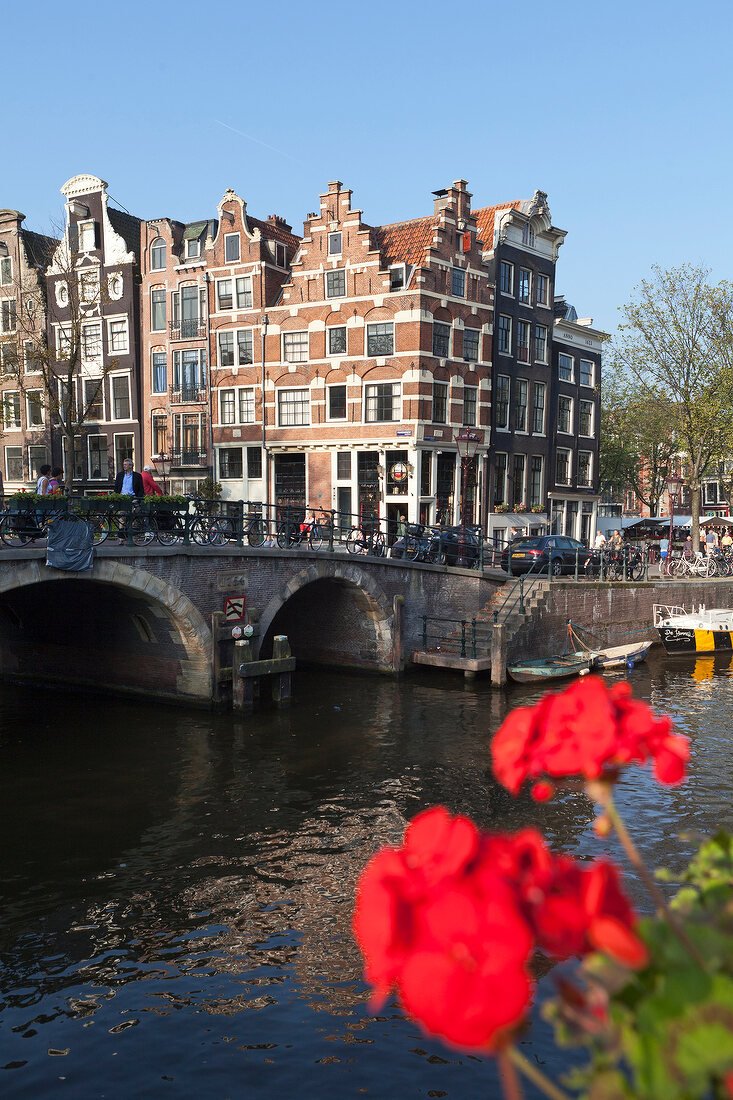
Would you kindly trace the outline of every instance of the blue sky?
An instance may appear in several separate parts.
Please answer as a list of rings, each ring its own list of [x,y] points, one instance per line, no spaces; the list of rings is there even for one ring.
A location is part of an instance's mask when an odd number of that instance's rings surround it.
[[[419,3],[377,0],[363,6],[286,0],[273,5],[204,5],[183,0],[73,8],[42,0],[31,8],[16,3],[3,10],[3,148],[0,205],[25,211],[28,227],[46,232],[63,214],[59,189],[68,178],[86,171],[104,178],[115,201],[140,217],[212,218],[225,187],[235,188],[255,216],[282,213],[298,231],[329,179],[344,180],[369,223],[380,224],[429,214],[433,191],[460,177],[468,179],[476,207],[547,191],[554,223],[569,232],[560,254],[557,289],[600,326],[613,331],[621,305],[655,262],[665,267],[689,260],[709,266],[716,281],[730,275],[731,75],[730,44],[733,10],[728,3],[637,2],[596,5],[569,0],[555,3]]]

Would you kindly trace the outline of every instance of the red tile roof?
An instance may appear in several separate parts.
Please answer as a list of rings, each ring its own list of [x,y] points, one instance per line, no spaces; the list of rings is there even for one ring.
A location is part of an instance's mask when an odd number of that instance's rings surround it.
[[[247,214],[247,221],[253,227],[259,228],[262,234],[265,239],[273,239],[292,246],[296,251],[300,243],[301,238],[288,230],[270,220],[264,221],[253,217]]]
[[[439,217],[435,215],[374,228],[378,248],[387,263],[422,264],[425,260],[425,250],[432,242],[433,232],[439,221]]]
[[[483,243],[485,251],[493,248],[495,216],[497,212],[518,208],[521,203],[520,199],[473,210],[477,225],[478,237]]]

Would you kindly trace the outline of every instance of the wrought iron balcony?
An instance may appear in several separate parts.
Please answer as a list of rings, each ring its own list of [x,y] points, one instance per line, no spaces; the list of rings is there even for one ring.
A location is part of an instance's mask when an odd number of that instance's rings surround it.
[[[206,466],[208,457],[206,450],[195,449],[191,450],[189,449],[177,450],[170,451],[171,465],[174,467],[183,467]]]
[[[171,339],[175,340],[194,339],[206,336],[206,322],[202,319],[188,319],[169,323],[169,330]]]
[[[187,404],[206,403],[207,399],[207,392],[205,387],[197,385],[193,386],[171,387],[169,391],[171,404]]]

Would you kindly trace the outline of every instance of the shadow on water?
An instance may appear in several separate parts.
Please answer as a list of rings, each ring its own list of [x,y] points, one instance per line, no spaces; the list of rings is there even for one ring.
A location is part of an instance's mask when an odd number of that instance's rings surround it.
[[[490,828],[515,828],[532,821],[544,828],[552,844],[590,857],[603,848],[591,831],[592,807],[582,795],[567,795],[542,808],[510,797],[493,783],[490,772],[490,737],[510,707],[533,701],[538,693],[520,689],[498,694],[480,681],[468,691],[460,678],[420,673],[398,682],[338,673],[310,672],[298,677],[296,705],[288,712],[264,711],[250,719],[10,688],[1,688],[0,791],[6,816],[2,852],[0,1045],[4,1096],[52,1097],[64,1090],[75,1097],[183,1096],[298,1095],[309,1097],[491,1096],[495,1091],[494,1065],[430,1041],[392,1005],[378,1019],[367,1016],[360,960],[349,931],[355,878],[375,848],[400,838],[407,818],[438,801]],[[730,660],[708,663],[655,656],[631,675],[637,693],[673,714],[693,742],[693,776],[685,787],[662,793],[639,768],[622,781],[619,800],[651,858],[679,866],[684,855],[674,837],[679,828],[730,824],[729,734],[733,694]],[[536,1022],[526,1041],[535,1058],[552,1060],[545,1028]]]

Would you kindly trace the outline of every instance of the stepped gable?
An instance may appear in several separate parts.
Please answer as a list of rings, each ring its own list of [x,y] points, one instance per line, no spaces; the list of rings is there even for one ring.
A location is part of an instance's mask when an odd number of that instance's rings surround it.
[[[493,249],[495,218],[496,214],[511,209],[518,209],[521,205],[521,200],[513,200],[506,202],[473,210],[473,214],[476,219],[478,237],[483,243],[485,252]]]

